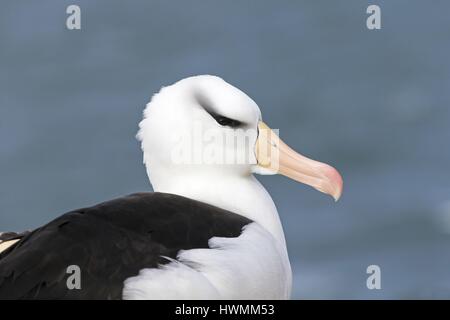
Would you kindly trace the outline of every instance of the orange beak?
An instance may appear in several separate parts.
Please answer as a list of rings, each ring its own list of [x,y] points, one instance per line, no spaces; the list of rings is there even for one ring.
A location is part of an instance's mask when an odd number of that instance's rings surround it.
[[[309,185],[317,190],[330,195],[337,201],[341,197],[343,186],[343,181],[341,176],[337,170],[328,165],[308,158],[296,152],[283,142],[264,122],[260,121],[258,125],[258,137],[255,148],[255,152],[258,165],[275,173],[281,174],[299,182]]]

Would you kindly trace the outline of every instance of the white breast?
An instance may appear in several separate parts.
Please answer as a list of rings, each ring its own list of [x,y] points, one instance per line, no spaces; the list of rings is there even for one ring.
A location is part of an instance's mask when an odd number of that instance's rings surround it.
[[[127,279],[124,284],[123,299],[289,299],[291,288],[291,271],[289,261],[286,254],[279,248],[277,242],[269,232],[256,223],[252,223],[244,227],[243,233],[237,238],[214,237],[209,240],[209,249],[196,249],[180,251],[176,261],[170,258],[171,262],[159,268],[145,269],[141,270],[139,275]]]

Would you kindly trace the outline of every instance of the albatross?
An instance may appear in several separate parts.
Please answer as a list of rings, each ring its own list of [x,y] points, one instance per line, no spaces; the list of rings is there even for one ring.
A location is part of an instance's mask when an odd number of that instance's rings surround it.
[[[160,90],[145,107],[137,136],[141,143],[144,164],[154,191],[132,194],[95,205],[71,211],[36,229],[22,234],[8,233],[0,234],[0,299],[290,299],[292,283],[292,274],[283,230],[277,209],[270,195],[253,174],[281,174],[330,195],[337,201],[341,195],[343,184],[340,174],[331,166],[308,158],[292,150],[263,122],[258,105],[246,94],[217,76],[201,75],[183,79]],[[78,286],[70,286],[71,270],[77,270]]]

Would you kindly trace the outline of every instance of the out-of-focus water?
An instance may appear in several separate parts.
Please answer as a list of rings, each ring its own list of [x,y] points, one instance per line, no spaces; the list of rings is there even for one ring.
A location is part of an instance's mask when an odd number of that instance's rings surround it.
[[[69,210],[137,191],[150,190],[135,135],[144,105],[159,88],[189,75],[209,73],[221,76],[247,93],[259,104],[265,121],[279,130],[282,138],[296,149],[307,155],[336,166],[344,174],[345,190],[342,199],[336,204],[324,195],[282,177],[261,177],[262,181],[274,198],[283,220],[294,274],[293,298],[450,298],[450,26],[448,1],[376,1],[382,8],[382,30],[369,32],[365,24],[367,7],[372,1],[240,1],[126,1],[21,1],[5,0],[0,11],[0,230],[20,230],[36,227]],[[65,27],[65,7],[76,2],[82,11],[82,31],[68,31]],[[382,290],[368,290],[366,286],[366,267],[372,264],[381,266]]]

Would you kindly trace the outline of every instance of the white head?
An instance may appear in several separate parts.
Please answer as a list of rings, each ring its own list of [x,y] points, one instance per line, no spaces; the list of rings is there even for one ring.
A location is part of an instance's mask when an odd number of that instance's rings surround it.
[[[161,184],[165,184],[169,176],[195,176],[206,174],[210,176],[215,173],[222,174],[250,174],[252,166],[256,164],[256,159],[254,155],[247,152],[247,161],[238,163],[234,162],[225,164],[225,156],[235,158],[237,154],[245,154],[244,146],[236,144],[232,145],[221,138],[236,134],[243,138],[247,131],[254,130],[261,119],[260,111],[256,103],[243,92],[227,83],[218,77],[205,75],[187,78],[163,89],[153,97],[144,112],[144,118],[140,124],[138,139],[142,141],[142,149],[144,153],[144,160],[149,176],[154,188],[158,189]],[[253,134],[253,141],[249,142],[254,146],[257,134]],[[223,157],[219,157],[222,151]]]
[[[272,174],[280,173],[331,195],[337,200],[342,192],[342,179],[335,169],[327,165],[307,158],[296,153],[286,145],[262,122],[261,113],[257,104],[243,92],[216,76],[203,75],[184,79],[170,86],[162,88],[160,92],[154,95],[151,102],[147,104],[137,137],[140,140],[148,175],[155,191],[168,192],[182,188],[181,184],[202,180],[205,188],[213,188],[221,179],[226,180],[233,177],[252,178],[252,173]]]

